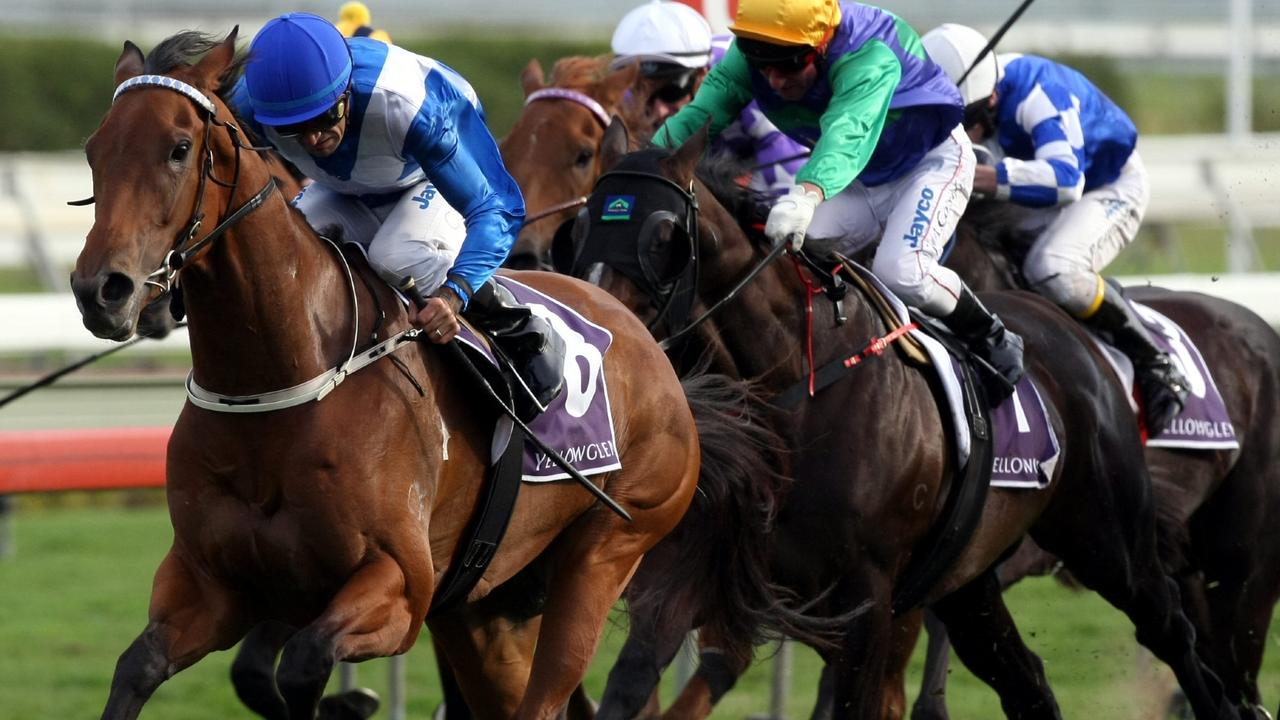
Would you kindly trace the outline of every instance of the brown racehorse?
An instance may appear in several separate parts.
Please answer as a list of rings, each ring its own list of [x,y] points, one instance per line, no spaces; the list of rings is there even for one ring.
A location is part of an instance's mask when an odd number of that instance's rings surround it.
[[[1236,450],[1187,450],[1147,447],[1145,452],[1159,514],[1168,526],[1168,541],[1161,544],[1161,557],[1180,583],[1186,611],[1197,628],[1197,641],[1208,664],[1222,679],[1229,699],[1238,704],[1242,717],[1266,719],[1257,683],[1273,609],[1280,597],[1280,540],[1269,530],[1268,521],[1280,513],[1280,425],[1274,421],[1280,411],[1280,336],[1254,313],[1234,303],[1197,293],[1177,292],[1151,287],[1128,288],[1127,294],[1176,321],[1199,347],[1224,399],[1241,447]],[[1005,248],[1025,248],[1030,239],[1016,232],[1020,208],[1005,203],[989,202],[972,205],[958,229],[956,244],[947,263],[978,291],[1023,287],[1016,260],[1008,255]],[[933,688],[922,692],[912,714],[919,720],[939,720],[947,717],[941,690],[945,682],[946,639],[936,637],[933,628],[925,679]],[[1015,582],[1027,573],[1001,570],[1006,582]]]
[[[613,114],[631,115],[634,104],[626,102],[628,91],[636,81],[637,66],[608,72],[609,56],[563,58],[555,63],[548,81],[537,61],[532,59],[520,76],[527,102],[519,118],[500,145],[504,163],[524,194],[529,220],[520,233],[506,265],[514,269],[550,269],[551,238],[558,225],[572,218],[600,172],[598,150],[605,128]]]
[[[104,718],[134,718],[161,682],[215,650],[228,648],[258,623],[274,619],[300,629],[285,646],[277,677],[292,719],[312,718],[334,662],[405,653],[413,644],[476,503],[488,459],[494,413],[436,348],[415,345],[348,377],[321,401],[252,416],[213,412],[187,404],[174,429],[168,452],[167,490],[175,536],[154,580],[148,626],[118,662]],[[350,358],[353,337],[371,341],[408,328],[408,314],[390,289],[368,280],[367,266],[353,260],[354,280],[340,259],[272,189],[270,170],[229,123],[231,115],[214,90],[234,67],[235,32],[220,43],[189,32],[168,39],[147,58],[129,42],[116,63],[116,83],[137,78],[142,84],[120,93],[85,147],[94,181],[95,221],[71,278],[86,327],[100,337],[128,338],[149,295],[145,279],[179,267],[190,325],[194,382],[223,395],[252,395],[300,385]],[[430,628],[451,661],[471,707],[490,716],[553,718],[581,680],[610,610],[646,551],[677,524],[691,500],[698,472],[698,443],[685,394],[664,356],[635,317],[607,294],[580,282],[551,274],[520,278],[561,300],[614,334],[604,362],[622,469],[592,478],[634,518],[627,523],[574,484],[554,484],[521,494],[506,540],[470,597],[474,601],[537,560],[547,577],[544,619],[526,686],[494,693],[484,674],[486,629],[464,612],[433,617]],[[190,219],[201,214],[209,220],[189,236]]]
[[[926,599],[947,624],[962,660],[997,691],[1008,715],[1021,718],[1060,716],[1039,661],[1022,643],[1002,600],[992,567],[1005,550],[1027,533],[1059,556],[1078,578],[1131,617],[1140,641],[1171,666],[1200,718],[1236,718],[1219,682],[1196,654],[1193,629],[1180,607],[1176,584],[1161,568],[1156,552],[1156,525],[1138,431],[1120,384],[1100,368],[1098,352],[1069,317],[1035,295],[1008,292],[985,299],[1028,344],[1028,371],[1044,397],[1062,451],[1047,489],[1037,492],[992,490],[973,538]],[[895,716],[904,709],[886,706],[886,677],[894,681],[891,601],[896,583],[938,511],[956,470],[928,376],[888,352],[858,365],[854,374],[804,402],[785,423],[798,478],[779,513],[773,579],[814,601],[814,611],[850,617],[839,647],[818,650],[835,669],[836,716],[862,719]],[[602,146],[603,175],[572,231],[570,248],[558,258],[624,300],[661,334],[680,332],[669,295],[694,288],[690,318],[711,307],[767,255],[693,175],[707,140],[702,133],[675,151],[649,149],[621,157],[627,143],[624,129],[615,122]],[[713,317],[684,339],[711,355],[714,368],[759,380],[776,393],[802,380],[806,287],[797,269],[782,261],[766,267]],[[889,330],[861,295],[852,292],[844,299],[848,322],[837,326],[832,309],[819,302],[813,309],[813,367],[856,352]],[[619,703],[641,696],[615,671],[602,701],[601,717],[629,717],[636,709]],[[608,195],[634,196],[639,215],[628,222],[598,222]],[[670,647],[689,625],[672,622],[656,630],[661,639],[629,637],[627,646]],[[670,654],[651,658],[661,666]]]

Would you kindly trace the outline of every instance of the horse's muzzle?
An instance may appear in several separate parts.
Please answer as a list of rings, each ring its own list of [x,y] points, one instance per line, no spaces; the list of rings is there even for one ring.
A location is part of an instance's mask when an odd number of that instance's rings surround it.
[[[85,327],[97,337],[116,340],[125,340],[134,332],[136,284],[132,278],[122,272],[103,272],[88,278],[72,275],[72,287]]]

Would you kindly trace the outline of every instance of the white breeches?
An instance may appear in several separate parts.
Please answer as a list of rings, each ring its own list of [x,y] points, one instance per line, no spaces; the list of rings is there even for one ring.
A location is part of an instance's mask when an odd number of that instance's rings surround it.
[[[1150,191],[1147,173],[1136,149],[1123,168],[1120,177],[1111,184],[1088,191],[1078,200],[1067,205],[1030,210],[1026,220],[1019,223],[1019,228],[1034,233],[1035,240],[1024,261],[1023,273],[1031,287],[1075,315],[1083,316],[1092,311],[1101,300],[1098,274],[1135,238],[1149,202]]]
[[[891,182],[869,188],[856,181],[843,191],[819,205],[807,235],[816,238],[839,238],[838,249],[848,254],[879,241],[872,267],[872,272],[905,302],[935,317],[944,317],[954,310],[963,283],[955,272],[940,265],[939,260],[968,203],[973,187],[975,159],[970,139],[958,125],[949,137],[926,154],[912,171]]]
[[[428,181],[423,181],[398,195],[385,198],[385,202],[363,200],[359,197],[335,192],[315,184],[308,185],[293,201],[314,229],[323,232],[326,228],[339,227],[344,240],[358,243],[365,248],[371,265],[388,283],[396,287],[404,276],[411,275],[425,295],[442,285],[466,237],[464,217],[448,205]]]

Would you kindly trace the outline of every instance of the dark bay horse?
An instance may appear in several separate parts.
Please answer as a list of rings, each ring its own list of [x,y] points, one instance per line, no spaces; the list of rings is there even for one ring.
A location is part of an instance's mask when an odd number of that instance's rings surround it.
[[[156,573],[147,628],[120,658],[103,717],[132,719],[161,682],[212,651],[229,647],[259,622],[278,621],[299,629],[285,646],[276,678],[292,719],[312,718],[334,662],[403,653],[413,645],[481,489],[495,414],[437,349],[413,344],[336,384],[323,399],[261,414],[218,413],[187,403],[175,427],[168,451],[167,487],[175,542]],[[94,181],[95,221],[71,278],[86,327],[99,337],[128,338],[150,293],[145,280],[179,268],[190,325],[194,383],[224,396],[253,396],[306,383],[353,356],[353,339],[372,345],[408,327],[408,314],[391,289],[378,283],[357,256],[349,267],[273,189],[269,167],[246,145],[215,91],[235,65],[235,31],[221,43],[187,32],[164,41],[147,59],[129,42],[116,63],[115,82],[136,81],[119,94],[85,147]],[[647,550],[677,524],[694,496],[700,452],[686,395],[662,353],[633,314],[604,292],[570,278],[534,273],[520,279],[569,304],[614,335],[604,362],[622,469],[592,478],[632,515],[631,523],[599,507],[580,487],[558,483],[522,493],[504,543],[469,598],[476,600],[536,561],[548,582],[537,650],[521,687],[494,688],[486,673],[489,627],[465,609],[431,618],[432,634],[449,657],[471,708],[492,717],[553,718],[582,678],[608,613]],[[197,215],[209,220],[189,232]]]
[[[513,269],[549,269],[552,235],[560,224],[572,218],[600,173],[598,150],[604,131],[615,113],[627,119],[635,113],[637,104],[627,101],[637,78],[637,65],[609,72],[609,55],[594,57],[567,57],[556,61],[548,80],[537,60],[531,60],[520,76],[526,103],[518,120],[500,144],[504,163],[524,194],[529,220],[522,229],[506,265]]]
[[[1217,297],[1152,287],[1131,287],[1125,293],[1177,322],[1198,346],[1224,399],[1240,448],[1189,450],[1147,446],[1145,452],[1158,512],[1165,521],[1168,536],[1159,549],[1167,569],[1178,579],[1186,611],[1196,627],[1198,645],[1209,666],[1217,673],[1243,718],[1266,718],[1257,682],[1274,605],[1280,600],[1280,540],[1269,529],[1269,519],[1280,514],[1280,344],[1280,336],[1251,310]],[[978,291],[1023,287],[1016,259],[1006,249],[1026,247],[1030,240],[1016,231],[1020,209],[1007,203],[974,203],[958,228],[956,243],[947,264]],[[920,720],[947,718],[940,689],[945,680],[946,645],[937,643],[932,631],[926,677],[933,690],[923,691],[912,715]],[[1003,573],[1007,582],[1015,582],[1023,572]]]
[[[1199,718],[1236,718],[1219,682],[1196,654],[1193,631],[1180,606],[1176,583],[1163,572],[1156,554],[1156,525],[1138,431],[1119,383],[1099,366],[1099,353],[1071,319],[1043,299],[1023,292],[984,298],[1028,344],[1028,370],[1045,400],[1062,449],[1050,486],[1039,492],[992,490],[973,539],[926,599],[948,626],[962,661],[997,690],[1010,717],[1060,717],[1039,661],[1023,644],[1002,601],[992,566],[1025,533],[1058,555],[1081,581],[1131,617],[1140,641],[1173,667]],[[836,715],[857,718],[901,717],[901,691],[885,687],[901,681],[890,606],[896,582],[930,526],[957,472],[929,378],[891,352],[859,364],[854,374],[804,402],[780,424],[792,448],[796,482],[779,512],[772,579],[813,601],[813,611],[849,618],[839,645],[816,648],[835,669]],[[605,172],[573,228],[565,264],[621,298],[662,336],[682,330],[664,314],[673,291],[692,287],[691,318],[720,301],[767,253],[743,233],[734,217],[693,176],[707,138],[698,134],[677,151],[650,149],[627,155],[625,129],[616,122],[607,133],[601,151]],[[759,380],[770,392],[780,392],[803,379],[807,286],[799,269],[778,261],[765,269],[686,340],[718,370]],[[649,689],[633,687],[626,676],[637,665],[666,666],[690,624],[672,620],[645,639],[631,634],[602,701],[601,717],[630,717]],[[890,330],[856,291],[845,298],[846,324],[836,325],[833,310],[821,301],[812,307],[812,367],[855,353]],[[639,215],[630,222],[599,223],[606,196],[635,196]]]

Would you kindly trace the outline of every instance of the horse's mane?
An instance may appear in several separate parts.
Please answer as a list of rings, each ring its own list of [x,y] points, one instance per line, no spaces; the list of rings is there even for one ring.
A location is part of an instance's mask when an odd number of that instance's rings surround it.
[[[707,188],[720,204],[724,206],[737,221],[744,232],[753,242],[762,240],[763,235],[755,225],[762,223],[772,199],[768,194],[748,187],[744,182],[744,177],[749,177],[753,169],[753,159],[738,156],[728,151],[707,151],[702,157],[695,171],[697,177]]]
[[[548,82],[548,86],[559,87],[578,87],[598,82],[608,74],[610,55],[600,55],[598,56],[572,56],[562,58],[556,61],[552,68]]]
[[[182,67],[189,66],[201,56],[221,43],[224,39],[202,32],[188,30],[179,32],[160,42],[145,58],[143,71],[153,74],[165,74]],[[241,75],[248,58],[247,53],[240,53],[224,72],[216,89],[217,94],[225,100],[227,95]]]

